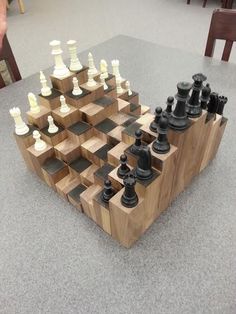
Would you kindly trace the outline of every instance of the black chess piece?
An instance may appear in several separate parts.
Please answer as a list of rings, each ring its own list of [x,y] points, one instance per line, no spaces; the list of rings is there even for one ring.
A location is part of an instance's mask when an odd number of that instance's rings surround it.
[[[199,100],[203,82],[204,81],[206,80],[206,76],[205,76],[201,73],[200,73],[193,75],[193,77],[192,77],[194,81],[192,89],[193,89],[192,92],[191,96],[187,102],[186,105],[186,112],[188,116],[188,117],[195,118],[201,116],[202,110],[201,105]]]
[[[117,173],[118,177],[123,179],[124,178],[126,174],[130,172],[130,169],[127,164],[127,156],[124,154],[123,153],[120,157],[120,162],[121,164],[117,171]]]
[[[131,147],[130,149],[133,154],[138,155],[138,152],[142,145],[141,138],[142,140],[142,131],[139,129],[135,131],[135,142]]]
[[[215,118],[215,115],[218,109],[219,101],[219,97],[217,93],[213,92],[210,95],[210,100],[207,107],[208,114],[207,115],[207,121],[208,121],[213,118]]]
[[[156,133],[157,133],[157,129],[159,121],[161,116],[162,110],[162,108],[158,106],[157,108],[156,106],[155,112],[155,116],[154,121],[152,121],[149,127],[151,131],[155,132]]]
[[[164,112],[166,112],[168,117],[169,118],[171,114],[172,110],[172,107],[174,103],[174,97],[170,96],[167,98],[166,104],[167,104],[166,108]]]
[[[193,85],[187,82],[181,82],[177,84],[178,93],[175,96],[177,103],[175,107],[175,109],[171,114],[169,120],[169,127],[175,130],[183,130],[187,128],[188,128],[190,122],[187,116],[185,106],[186,106],[186,102],[189,96],[189,92],[192,86]]]
[[[209,82],[208,84],[207,82],[206,87],[205,85],[202,89],[200,100],[201,100],[201,108],[203,109],[207,109],[207,104],[210,98],[211,90]]]
[[[104,188],[101,195],[101,199],[106,203],[110,202],[109,201],[113,196],[115,194],[110,180],[105,180],[104,183]]]
[[[155,152],[160,154],[164,154],[170,151],[170,145],[168,141],[167,135],[168,129],[168,118],[167,118],[164,116],[163,115],[160,119],[158,129],[158,135],[157,139],[153,142],[152,147]]]
[[[219,96],[218,101],[219,99],[218,103],[218,107],[216,113],[223,116],[223,113],[224,107],[228,100],[228,98],[224,96]]]
[[[136,177],[140,180],[146,180],[150,179],[153,175],[152,164],[152,159],[150,149],[148,146],[142,146],[139,151],[138,153],[139,157],[135,171],[135,173]]]
[[[136,181],[135,176],[132,174],[130,173],[126,175],[123,181],[125,189],[123,195],[122,193],[121,201],[122,205],[129,208],[135,207],[138,203],[138,197],[135,191],[135,187]]]

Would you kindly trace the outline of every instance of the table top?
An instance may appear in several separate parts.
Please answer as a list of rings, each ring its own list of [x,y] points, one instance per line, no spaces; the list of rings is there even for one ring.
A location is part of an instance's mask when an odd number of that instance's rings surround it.
[[[14,124],[8,112],[10,107],[19,106],[24,113],[28,108],[27,92],[38,93],[40,89],[39,74],[34,75],[0,90],[1,111],[0,116],[1,180],[0,239],[0,313],[168,313],[235,313],[236,277],[236,182],[235,178],[236,134],[236,92],[236,65],[219,61],[121,35],[109,40],[91,49],[97,64],[101,57],[109,61],[115,58],[120,59],[120,71],[122,76],[130,80],[132,89],[140,93],[141,103],[152,106],[164,105],[167,97],[176,93],[176,85],[178,81],[186,80],[191,82],[193,74],[199,72],[206,74],[213,90],[228,97],[229,101],[225,109],[225,115],[229,120],[217,157],[170,206],[131,249],[123,248],[84,215],[76,212],[70,204],[63,200],[26,168],[13,138]],[[80,54],[81,62],[86,62],[88,50]],[[49,75],[50,70],[44,72]]]

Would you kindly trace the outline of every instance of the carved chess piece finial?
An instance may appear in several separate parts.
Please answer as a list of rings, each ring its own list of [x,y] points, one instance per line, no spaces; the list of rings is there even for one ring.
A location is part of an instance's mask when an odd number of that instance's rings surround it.
[[[207,104],[210,98],[211,91],[210,84],[207,83],[206,86],[205,85],[202,89],[200,100],[201,100],[201,108],[203,109],[207,109]]]
[[[36,151],[41,151],[45,149],[46,149],[47,145],[46,142],[41,139],[41,133],[40,135],[39,131],[35,130],[33,132],[33,137],[35,140],[35,142],[34,147]]]
[[[194,83],[192,88],[193,88],[191,96],[187,102],[186,105],[186,112],[189,117],[194,118],[201,116],[202,110],[199,99],[201,90],[202,88],[203,81],[207,80],[206,76],[201,73],[200,73],[193,75],[193,77]]]
[[[224,107],[228,100],[228,98],[224,96],[219,96],[219,100],[218,105],[217,114],[222,115],[223,117],[223,113]]]
[[[156,106],[155,113],[155,117],[153,121],[151,122],[149,127],[151,131],[155,132],[156,134],[158,125],[162,112],[162,108],[158,106],[157,108]]]
[[[135,168],[135,173],[136,177],[140,180],[146,180],[150,179],[153,175],[152,164],[152,158],[150,150],[151,149],[147,146],[142,146],[139,150],[138,154],[139,156],[136,169]]]
[[[141,143],[142,135],[142,131],[139,129],[135,131],[135,141],[133,145],[131,147],[131,149],[130,149],[132,153],[137,155],[140,148],[141,148],[142,142]]]
[[[123,181],[125,189],[123,195],[122,193],[121,202],[124,207],[130,208],[135,207],[138,203],[138,197],[135,191],[135,186],[136,182],[135,177],[133,174],[130,173],[126,175]]]
[[[13,107],[13,108],[9,110],[10,115],[11,115],[14,120],[15,124],[15,133],[18,135],[23,135],[28,133],[29,132],[29,128],[23,120],[22,121],[21,113],[20,109],[17,107]]]
[[[108,203],[110,199],[111,199],[114,194],[114,189],[113,191],[112,185],[110,180],[105,180],[104,183],[104,187],[103,191],[101,195],[101,199],[106,203]]]
[[[177,84],[177,87],[178,91],[175,97],[177,101],[174,111],[172,112],[170,116],[169,123],[170,128],[171,128],[175,130],[183,130],[187,128],[188,128],[190,122],[187,116],[186,111],[186,102],[189,96],[189,92],[192,86],[193,85],[187,82],[181,82]]]
[[[170,96],[167,98],[166,105],[167,105],[165,111],[163,112],[166,112],[168,116],[169,119],[170,116],[172,111],[172,107],[174,103],[174,97]]]
[[[167,136],[168,128],[168,118],[164,116],[162,116],[159,121],[158,130],[157,128],[158,135],[157,139],[153,142],[152,147],[155,152],[160,154],[164,154],[168,152],[169,152],[170,148],[170,144],[169,144]]]
[[[117,171],[117,173],[118,177],[123,179],[124,178],[126,174],[130,172],[130,169],[127,164],[127,156],[124,154],[123,153],[120,157],[120,164],[121,164]]]

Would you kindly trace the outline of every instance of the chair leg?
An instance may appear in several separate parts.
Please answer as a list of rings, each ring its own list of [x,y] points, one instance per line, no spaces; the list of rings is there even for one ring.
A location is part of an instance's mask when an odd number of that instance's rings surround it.
[[[23,0],[18,0],[19,9],[21,14],[25,13],[25,10]]]
[[[222,59],[220,60],[227,61],[228,61],[230,56],[231,51],[233,44],[233,42],[231,41],[226,41],[225,46],[223,52]]]
[[[187,4],[190,4],[190,0],[187,0]]]
[[[205,8],[207,1],[208,0],[204,0],[203,3],[203,7]]]
[[[214,52],[215,46],[215,44],[216,40],[211,38],[212,37],[208,37],[205,51],[205,56],[212,57]]]
[[[2,88],[6,86],[4,81],[0,73],[0,88]]]

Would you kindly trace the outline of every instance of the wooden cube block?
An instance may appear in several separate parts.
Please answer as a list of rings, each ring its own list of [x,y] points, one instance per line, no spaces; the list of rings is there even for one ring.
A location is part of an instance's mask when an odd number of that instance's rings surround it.
[[[58,78],[53,75],[50,76],[53,88],[54,88],[58,90],[63,93],[65,93],[73,89],[73,81],[72,83],[73,77],[77,76],[75,74],[75,73],[70,72],[70,73],[67,77],[63,78]]]
[[[148,127],[153,120],[154,120],[155,116],[152,114],[148,112],[149,113],[145,113],[145,114],[140,116],[136,121],[138,123],[142,125],[148,125]]]
[[[135,116],[140,116],[141,114],[141,105],[139,104],[130,103],[130,114],[134,115]]]
[[[85,158],[80,156],[81,157],[79,157],[69,164],[69,168],[70,174],[74,175],[73,176],[81,178],[80,174],[92,165],[92,164],[89,160]]]
[[[118,177],[117,173],[118,169],[120,166],[120,165],[118,166],[111,171],[108,175],[108,179],[111,181],[113,188],[117,191],[121,190],[124,186],[123,181],[124,180],[119,177]],[[133,168],[131,167],[130,167],[131,169]]]
[[[114,146],[118,144],[118,143],[122,141],[122,131],[126,128],[122,126],[117,126],[108,133],[107,132],[107,137],[108,143]]]
[[[75,177],[70,174],[69,174],[63,178],[55,184],[57,192],[64,198],[67,200],[68,200],[67,194],[71,191],[80,184],[80,179],[77,177]]]
[[[93,199],[102,189],[103,188],[99,185],[94,184],[90,186],[84,191],[80,194],[80,199],[83,209],[84,213],[93,220],[96,221],[95,209],[94,208],[93,203]]]
[[[119,98],[117,99],[118,103],[118,111],[120,112],[129,113],[130,111],[130,103],[126,101],[121,99],[122,98]]]
[[[151,108],[149,106],[143,105],[141,103],[141,115],[143,115],[147,113],[150,113],[151,112]]]
[[[73,139],[67,138],[55,146],[54,146],[56,157],[68,163],[72,162],[74,160],[80,156],[80,144],[78,144],[78,142],[71,140]]]
[[[86,83],[88,81],[88,77],[87,73],[88,71],[88,67],[83,65],[83,68],[80,70],[76,72],[74,72],[77,78],[80,85]]]
[[[82,114],[82,120],[83,120],[93,125],[95,125],[103,120],[106,116],[104,108],[100,106],[93,103],[89,103],[91,104],[86,105],[79,109]]]
[[[51,145],[54,146],[61,142],[67,137],[67,133],[65,129],[59,125],[57,125],[58,127],[58,131],[55,133],[49,133],[48,130],[48,126],[41,130],[42,139],[44,140]]]
[[[110,217],[109,204],[102,201],[101,196],[102,191],[101,191],[94,197],[93,202],[94,209],[95,215],[95,219],[94,221],[106,232],[111,235],[111,228]]]
[[[91,96],[92,102],[104,96],[104,89],[102,84],[98,83],[97,84],[96,86],[92,86],[92,87],[87,85],[87,83],[81,85],[81,88],[83,88],[88,91],[91,92]]]
[[[70,111],[65,113],[64,113],[60,111],[60,107],[57,108],[52,111],[52,115],[56,122],[57,122],[63,126],[63,127],[67,128],[72,125],[79,121],[81,119],[81,115],[80,110],[68,104],[68,106],[70,109]]]
[[[74,142],[78,144],[81,144],[90,139],[94,134],[93,128],[87,123],[83,122],[84,121],[79,121],[71,126],[67,129],[68,137]]]
[[[117,95],[116,88],[110,85],[108,85],[108,89],[104,90],[104,94],[109,97],[116,98],[117,98]]]
[[[109,73],[108,74],[108,78],[105,79],[106,83],[107,84],[111,86],[116,88],[116,79],[114,75]]]
[[[51,95],[47,96],[43,96],[42,94],[39,94],[39,103],[43,106],[49,109],[49,110],[53,110],[60,106],[60,96],[63,94],[60,91],[53,88],[52,88],[51,92],[52,91]]]
[[[135,118],[128,114],[122,112],[118,112],[114,114],[109,117],[110,120],[114,121],[117,125],[121,125],[125,127],[126,127],[129,125],[124,125],[125,122],[127,124],[127,120],[128,122],[129,120],[130,124],[134,122],[135,120]]]
[[[150,130],[150,124],[145,124],[140,127],[140,131],[141,130],[143,134],[142,136],[142,140],[146,143],[150,144],[151,143],[155,140],[158,135],[158,134]]]
[[[96,171],[94,173],[94,183],[100,185],[102,188],[104,185],[104,181],[108,179],[109,172],[110,173],[114,168],[113,166],[107,163],[106,163]]]
[[[132,90],[132,95],[129,96],[127,91],[120,96],[118,97],[128,102],[138,105],[139,103],[139,94],[137,92],[133,91]]]
[[[217,153],[218,149],[222,139],[225,129],[226,125],[227,125],[228,119],[224,117],[222,117],[218,131],[215,137],[214,143],[214,147],[212,151],[212,154],[211,159],[213,159]]]
[[[121,142],[115,146],[110,150],[109,149],[108,156],[108,160],[109,164],[110,164],[116,167],[117,166],[120,164],[120,157],[125,151],[129,146],[125,143],[123,142]]]
[[[50,186],[55,190],[56,190],[56,188],[55,184],[63,178],[68,175],[69,171],[67,165],[62,161],[56,158],[49,158],[44,162],[42,166],[42,170],[46,183]]]
[[[109,150],[113,148],[113,146],[109,144],[106,144],[104,145],[94,152],[93,157],[93,161],[97,166],[101,166],[105,164],[107,162],[108,158],[108,154]]]
[[[83,92],[81,95],[73,95],[71,90],[65,94],[66,102],[71,105],[78,109],[92,102],[92,93],[89,91],[82,88],[81,88]]]
[[[106,96],[103,97],[98,99],[93,102],[94,103],[97,105],[98,105],[105,109],[105,113],[104,111],[106,117],[110,117],[109,116],[118,112],[118,103],[117,99]]]
[[[129,145],[132,145],[135,141],[135,131],[141,128],[142,125],[136,122],[135,122],[131,124],[122,131],[122,141]]]
[[[108,118],[105,119],[96,125],[94,127],[94,131],[95,135],[101,139],[105,142],[108,142],[108,136],[107,134],[111,131],[117,127],[117,124],[113,121]]]
[[[30,111],[26,112],[27,118],[30,124],[32,124],[36,126],[40,129],[42,129],[48,126],[48,121],[47,119],[50,114],[51,114],[51,110],[43,106],[39,106],[40,108],[40,112],[38,113],[33,113]]]
[[[81,212],[83,211],[81,203],[80,195],[88,188],[82,184],[79,184],[78,186],[73,189],[67,194],[69,202],[74,206]]]
[[[97,159],[98,158],[94,157],[95,152],[105,145],[107,143],[103,141],[102,140],[95,136],[93,136],[93,137],[81,144],[81,153],[83,157],[88,159],[95,163],[96,163]]]
[[[81,182],[85,185],[88,186],[92,186],[90,185],[94,184],[94,173],[100,168],[97,165],[93,164],[92,163],[89,167],[80,173]]]

